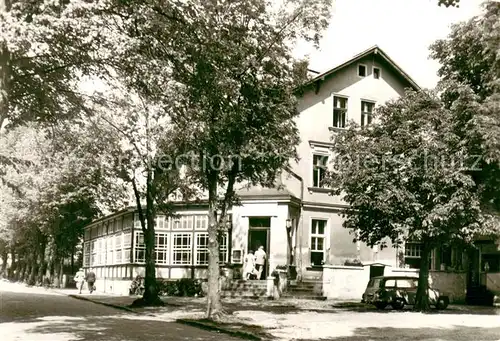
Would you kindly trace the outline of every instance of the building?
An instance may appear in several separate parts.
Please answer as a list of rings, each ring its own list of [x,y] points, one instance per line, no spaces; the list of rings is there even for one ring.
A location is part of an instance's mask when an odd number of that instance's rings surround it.
[[[325,174],[323,167],[329,161],[332,133],[345,127],[348,120],[353,120],[363,126],[371,123],[373,110],[376,106],[403,95],[407,88],[418,90],[418,86],[380,47],[374,46],[339,66],[316,76],[306,84],[306,90],[298,105],[300,115],[296,118],[302,141],[298,147],[300,160],[278,178],[279,187],[272,189],[255,187],[238,191],[241,204],[231,208],[226,234],[221,240],[221,261],[237,271],[241,267],[244,256],[249,250],[255,250],[262,244],[270,257],[264,273],[268,274],[278,266],[290,265],[295,267],[299,279],[323,281],[323,285],[336,282],[328,279],[332,271],[363,270],[362,274],[369,270],[369,275],[380,275],[386,267],[419,268],[420,248],[419,243],[409,243],[400,249],[390,247],[382,249],[369,247],[360,242],[353,242],[354,236],[342,226],[341,210],[346,206],[338,196],[332,196],[329,190],[320,185]],[[143,272],[144,246],[140,224],[133,208],[129,208],[94,222],[86,227],[84,245],[84,267],[94,269],[106,290],[126,292],[131,279]],[[179,278],[183,277],[206,278],[207,252],[207,204],[202,201],[195,203],[178,203],[177,218],[156,217],[156,248],[157,276],[165,278]],[[461,267],[470,260],[459,248],[434,250],[431,270]],[[498,253],[495,261],[490,264],[498,264]],[[373,266],[362,268],[360,264]],[[323,276],[326,268],[329,275]],[[359,297],[357,291],[352,296]]]

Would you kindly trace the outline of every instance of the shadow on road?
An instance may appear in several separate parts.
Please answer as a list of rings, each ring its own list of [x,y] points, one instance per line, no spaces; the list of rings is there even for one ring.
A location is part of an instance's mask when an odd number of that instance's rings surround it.
[[[354,331],[354,335],[347,337],[330,338],[331,341],[376,341],[380,340],[403,341],[437,341],[469,341],[473,340],[490,341],[497,341],[500,337],[500,328],[467,327],[459,326],[455,326],[452,328],[422,328],[418,329],[400,328],[359,328]],[[314,341],[312,340],[300,339],[299,341]]]

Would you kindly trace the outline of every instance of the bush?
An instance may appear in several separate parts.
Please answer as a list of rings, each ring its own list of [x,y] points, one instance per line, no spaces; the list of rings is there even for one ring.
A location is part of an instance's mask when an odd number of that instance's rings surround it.
[[[344,266],[359,266],[359,267],[363,266],[361,260],[357,259],[348,259],[344,261]]]
[[[184,278],[174,281],[163,281],[159,280],[157,281],[158,291],[158,295],[177,296],[191,297],[198,296],[202,296],[202,290],[201,281],[194,279]]]

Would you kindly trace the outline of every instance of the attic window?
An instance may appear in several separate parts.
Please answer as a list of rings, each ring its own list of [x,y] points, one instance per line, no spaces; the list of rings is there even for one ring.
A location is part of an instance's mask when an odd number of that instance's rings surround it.
[[[358,76],[362,77],[366,77],[366,67],[367,66],[360,64],[358,66]]]
[[[374,79],[378,79],[380,78],[380,74],[381,72],[380,68],[374,67],[373,69],[373,73]]]

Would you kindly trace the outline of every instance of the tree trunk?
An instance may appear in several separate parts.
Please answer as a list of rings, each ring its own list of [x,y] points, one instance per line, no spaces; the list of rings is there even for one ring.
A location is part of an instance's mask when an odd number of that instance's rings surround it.
[[[39,252],[39,262],[38,271],[36,277],[36,283],[42,284],[43,286],[43,275],[45,270],[46,264],[46,249],[47,241],[46,236],[40,245]]]
[[[215,181],[209,183],[209,188],[208,235],[208,250],[209,254],[208,265],[208,291],[207,310],[206,317],[215,320],[220,320],[224,313],[221,301],[219,278],[220,278],[219,253],[218,227],[217,214],[217,183]]]
[[[65,284],[63,280],[64,270],[64,258],[62,258],[60,259],[59,270],[60,268],[59,275],[59,288],[64,288],[66,283]]]
[[[54,257],[55,253],[54,249],[54,245],[52,241],[49,241],[49,248],[48,248],[46,264],[47,264],[45,273],[45,277],[48,281],[49,283],[54,284],[54,266],[55,262]]]
[[[7,270],[8,255],[8,251],[6,250],[5,250],[1,252],[2,266],[1,273],[2,277],[8,277]]]
[[[8,270],[8,278],[11,280],[15,279],[14,278],[14,273],[16,269],[17,265],[17,261],[15,255],[15,250],[12,246],[10,250],[11,256],[11,264]]]
[[[0,132],[2,128],[4,123],[8,116],[9,108],[9,92],[10,64],[10,54],[4,41],[0,37]],[[10,10],[10,4],[11,0],[0,0],[0,13],[6,12]]]
[[[53,273],[54,271],[53,280],[53,286],[57,288],[61,287],[60,286],[60,275],[61,269],[60,262],[54,255],[53,266],[54,268]]]
[[[421,261],[420,266],[418,283],[418,287],[415,300],[414,310],[419,311],[428,311],[430,310],[428,290],[429,288],[429,271],[430,259],[431,247],[428,242],[424,242],[422,246],[421,255]]]
[[[74,268],[75,249],[75,245],[73,245],[71,253],[71,262],[70,264],[71,274],[75,273]]]
[[[134,179],[132,181],[139,216],[144,237],[145,247],[145,263],[144,292],[143,297],[132,304],[136,305],[159,306],[165,305],[158,295],[156,280],[155,251],[155,217],[156,211],[154,205],[154,197],[153,178],[151,170],[148,170],[146,185],[146,210],[144,211],[140,199],[141,197]]]
[[[32,258],[32,263],[30,269],[28,280],[28,284],[31,285],[35,285],[36,283],[36,275],[38,272],[38,267],[39,265],[38,260],[39,256],[38,252],[35,251]]]

